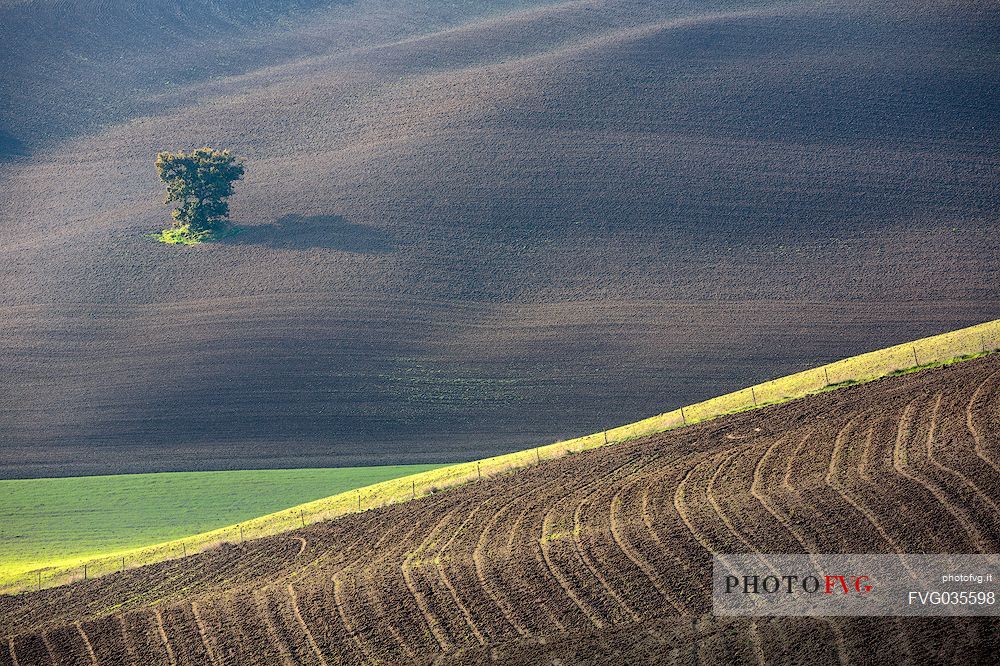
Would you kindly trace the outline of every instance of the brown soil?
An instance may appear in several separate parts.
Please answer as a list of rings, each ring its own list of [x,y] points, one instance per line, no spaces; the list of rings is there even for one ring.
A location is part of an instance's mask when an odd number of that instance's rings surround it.
[[[725,619],[710,614],[710,557],[713,552],[997,552],[1000,546],[1000,354],[982,359],[832,392],[550,462],[537,467],[403,504],[370,511],[273,537],[52,590],[0,598],[0,664],[136,663],[149,664],[529,663],[676,664],[783,663],[984,663],[1000,646],[998,619]]]
[[[412,0],[179,2],[175,0],[0,1],[0,477],[185,469],[320,466],[471,459],[627,422],[828,360],[994,318],[1000,301],[997,154],[997,4],[992,2],[768,2],[605,0]],[[154,152],[205,145],[230,148],[248,159],[248,172],[232,201],[235,222],[245,230],[226,242],[194,248],[164,247],[142,236],[169,220],[153,167]]]

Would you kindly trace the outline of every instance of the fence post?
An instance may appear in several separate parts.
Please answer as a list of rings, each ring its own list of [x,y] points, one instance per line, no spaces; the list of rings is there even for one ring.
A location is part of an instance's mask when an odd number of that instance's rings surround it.
[[[88,577],[87,569],[87,565],[85,563],[83,566],[83,571],[84,575],[83,577],[84,581],[86,581]]]
[[[481,482],[482,480],[481,468],[481,464],[478,460],[477,463],[477,471],[478,481]]]
[[[183,543],[182,541],[182,551],[183,557],[186,557],[187,556],[186,551],[186,543]]]
[[[358,510],[360,513],[361,509],[361,495],[360,490],[357,491],[358,506]]]
[[[911,345],[911,349],[913,353],[914,363],[915,361],[915,366],[920,366],[919,362],[915,345]]]
[[[303,510],[300,510],[300,517],[302,524],[303,529],[305,527],[304,514]]]
[[[536,456],[537,462],[539,465],[541,461],[540,457],[540,453],[538,447],[536,447],[535,452],[536,450]]]
[[[823,369],[824,370],[824,374],[827,387],[828,386],[830,385],[830,381],[827,367],[825,365]]]
[[[40,569],[37,573],[37,590],[40,591],[41,587],[41,573]]]
[[[243,527],[240,523],[239,527],[241,542],[241,543],[245,543]]]
[[[606,429],[603,434],[604,436],[604,445],[607,445],[608,443],[608,433]]]
[[[684,407],[681,407],[681,411],[682,421],[685,426],[686,424],[686,418],[684,410]]]
[[[752,395],[753,403],[755,407],[758,405],[754,387],[752,385],[751,387],[751,391]]]
[[[122,572],[124,572],[126,568],[125,559],[124,555],[122,558]]]
[[[411,480],[411,499],[415,499],[415,480]]]

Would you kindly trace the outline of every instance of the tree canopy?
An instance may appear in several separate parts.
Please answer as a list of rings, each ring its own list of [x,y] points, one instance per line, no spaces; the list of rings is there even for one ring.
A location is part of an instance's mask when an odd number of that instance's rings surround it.
[[[174,228],[184,227],[192,233],[204,233],[214,230],[227,219],[229,212],[228,197],[233,193],[233,184],[244,176],[244,164],[227,150],[220,151],[205,147],[196,149],[188,153],[182,152],[173,153],[164,151],[157,154],[156,165],[159,176],[166,186],[165,202],[178,204],[172,214]]]

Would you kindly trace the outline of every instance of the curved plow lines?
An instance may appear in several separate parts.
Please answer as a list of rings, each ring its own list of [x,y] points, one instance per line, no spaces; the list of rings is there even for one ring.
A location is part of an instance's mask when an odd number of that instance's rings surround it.
[[[573,532],[576,528],[572,522],[572,514],[563,514],[562,527],[558,526],[556,515],[560,505],[571,503],[578,493],[586,492],[588,488],[598,487],[637,459],[632,458],[615,466],[608,471],[591,476],[592,481],[579,483],[580,479],[575,477],[563,477],[563,487],[569,486],[568,490],[557,491],[554,497],[549,498],[549,508],[542,513],[538,521],[537,536],[530,541],[523,539],[516,541],[529,549],[522,556],[522,560],[526,560],[528,551],[532,554],[541,575],[536,593],[538,601],[560,599],[571,602],[552,611],[562,611],[562,619],[556,618],[553,612],[551,618],[564,630],[566,626],[576,626],[583,619],[592,626],[600,628],[606,626],[609,621],[594,604],[603,604],[600,598],[593,602],[585,598],[585,590],[592,585],[594,580],[578,571],[571,572],[577,580],[576,584],[559,563],[559,552],[568,551],[565,557],[568,564],[582,563],[576,548]],[[515,525],[515,530],[523,523],[527,513],[522,513]],[[557,585],[562,594],[553,594],[552,582]],[[508,544],[515,544],[515,535],[513,531]]]
[[[92,645],[86,632],[80,622],[78,621],[75,626],[84,644],[88,656],[92,665],[94,666],[98,666],[98,661]]]
[[[73,663],[80,664],[89,663],[93,666],[95,661],[105,666],[123,663],[132,663],[133,656],[127,649],[126,642],[121,630],[121,626],[118,616],[112,615],[88,619],[81,618],[78,622],[82,631],[77,630],[77,635],[73,641],[76,647]],[[6,664],[0,656],[0,663]]]
[[[901,554],[911,552],[919,545],[919,536],[915,537],[896,508],[886,504],[882,485],[874,479],[869,471],[876,432],[875,426],[870,426],[865,432],[863,443],[859,451],[857,446],[852,447],[850,434],[853,430],[850,421],[838,434],[831,459],[827,482],[841,497],[867,520],[892,552]]]
[[[711,498],[716,511],[729,527],[745,544],[748,551],[758,553],[771,553],[794,552],[802,545],[772,513],[767,510],[753,494],[759,463],[775,443],[773,439],[762,438],[739,449],[728,465],[719,469],[711,482]]]
[[[455,604],[459,609],[467,625],[480,645],[485,645],[486,641],[483,635],[465,604],[461,601],[458,592],[448,576],[444,563],[448,550],[459,535],[468,525],[485,504],[484,502],[477,506],[466,518],[439,551],[436,559],[436,566],[441,580],[445,585]]]
[[[196,664],[203,666],[210,664],[218,665],[220,663],[213,660],[212,651],[213,642],[207,631],[203,636],[201,623],[194,613],[198,608],[198,604],[193,605],[189,602],[176,604],[163,608],[161,615],[165,633],[169,638],[176,661],[180,664]]]
[[[327,662],[301,612],[293,583],[289,583],[287,587],[288,595],[288,601],[293,614],[313,654],[318,662],[322,666],[327,666]]]
[[[399,652],[405,655],[407,659],[416,660],[418,656],[416,649],[418,645],[413,645],[405,639],[395,623],[391,618],[392,613],[386,606],[382,596],[373,592],[370,588],[366,588],[366,597],[375,616],[378,620],[387,630],[392,640],[391,644],[399,648]],[[391,654],[392,658],[389,663],[398,658],[398,654],[389,647],[383,646],[383,651]]]
[[[223,664],[248,662],[256,658],[264,658],[276,664],[285,663],[278,648],[274,643],[263,621],[254,596],[248,591],[237,591],[213,597],[203,597],[196,605],[196,612],[192,613],[201,625],[205,635],[205,645],[210,657],[215,656],[215,663]]]
[[[673,505],[678,516],[691,534],[706,552],[710,556],[718,551],[709,540],[705,534],[695,526],[694,521],[687,507],[688,487],[691,478],[700,468],[714,465],[716,458],[707,458],[699,461],[686,470],[677,486],[673,496]]]
[[[20,666],[29,666],[49,664],[54,664],[50,649],[45,645],[44,631],[40,631],[33,634],[24,636],[16,636],[11,639],[10,648],[11,654],[16,657]]]
[[[300,580],[300,586],[311,595],[308,605],[309,614],[304,608],[302,615],[312,625],[314,638],[328,658],[338,657],[352,663],[380,663],[379,651],[386,649],[386,637],[392,645],[399,633],[391,623],[377,620],[379,605],[371,603],[371,595],[358,591],[367,586],[369,568],[388,561],[400,549],[405,548],[408,540],[420,527],[421,521],[412,521],[409,531],[401,536],[393,527],[374,516],[367,514],[356,519],[363,522],[352,531],[357,535],[346,548],[328,549],[307,565],[297,568],[291,578]],[[409,652],[401,639],[398,644],[402,652]],[[289,645],[296,645],[299,641],[293,640]]]
[[[713,481],[725,468],[731,459],[739,453],[739,449],[730,449],[700,460],[686,469],[673,494],[673,506],[678,516],[690,534],[710,556],[728,552],[739,552],[742,548],[747,547],[747,542],[732,528],[730,523],[718,512],[718,504],[710,494],[710,489]],[[733,539],[729,544],[726,539]]]
[[[7,642],[8,650],[13,666],[20,666],[20,664],[15,646],[13,637],[9,637]]]
[[[865,445],[859,457],[856,481],[851,471],[856,468],[851,464],[849,446],[850,435],[861,415],[848,421],[837,434],[830,460],[829,471],[825,479],[828,486],[838,493],[842,498],[867,520],[892,552],[901,554],[907,552],[889,533],[882,521],[859,497],[852,488],[853,485],[865,484],[872,485],[871,479],[861,476],[860,466],[874,436],[872,428],[868,430],[865,437]],[[905,566],[905,560],[901,560]]]
[[[722,456],[721,461],[708,480],[705,489],[705,497],[715,514],[724,525],[728,531],[743,547],[739,550],[729,549],[729,552],[760,552],[736,527],[719,502],[714,491],[720,476],[725,473],[735,460],[746,451],[754,447],[746,447],[733,449],[730,453]]]
[[[50,638],[49,632],[43,630],[41,637],[44,647],[50,663],[59,665],[60,661],[56,656],[55,651]]]
[[[131,663],[137,663],[137,655],[134,642],[129,632],[123,616],[119,614],[117,617],[123,644],[126,650],[128,656]]]
[[[966,473],[959,470],[955,463],[945,464],[940,446],[936,453],[934,449],[934,440],[929,440],[927,448],[927,460],[938,468],[958,479],[978,497],[978,501],[988,505],[988,514],[995,518],[1000,516],[1000,506],[997,499],[984,490],[982,483],[975,481]],[[957,464],[969,463],[965,460],[958,460]],[[970,502],[972,498],[967,498]],[[954,454],[949,452],[950,456]]]
[[[254,608],[260,620],[271,643],[278,652],[281,662],[285,666],[293,666],[296,662],[288,646],[279,633],[269,614],[266,607],[266,602],[261,599],[262,591],[258,590],[252,594]]]
[[[375,662],[375,658],[368,650],[359,632],[351,622],[345,610],[345,604],[341,590],[343,585],[336,573],[332,578],[333,586],[333,601],[336,612],[344,628],[346,635],[353,643],[357,652],[357,656],[367,663],[371,663]]]
[[[589,496],[577,503],[573,516],[573,540],[577,555],[580,560],[592,575],[615,601],[619,608],[626,612],[636,622],[642,621],[639,614],[631,607],[611,584],[598,568],[582,543],[581,535],[583,528],[580,516],[583,508],[590,501]]]
[[[929,494],[961,525],[967,536],[968,543],[981,552],[989,552],[983,536],[954,501],[950,499],[941,484],[919,472],[910,462],[910,450],[908,443],[914,439],[919,442],[919,428],[915,427],[918,412],[916,406],[920,399],[908,403],[900,415],[897,435],[893,448],[893,468],[899,475],[920,486]],[[937,421],[937,407],[941,403],[937,400],[932,414],[928,437],[932,441]],[[918,445],[917,450],[926,452],[926,448]]]
[[[768,662],[764,652],[762,640],[758,628],[756,619],[749,622],[748,634],[756,661],[759,666],[767,666]]]
[[[370,556],[370,551],[365,548],[359,548],[356,556],[344,562],[341,567],[334,572],[332,577],[333,595],[333,605],[347,636],[351,641],[358,657],[370,663],[378,663],[374,653],[364,640],[363,633],[350,619],[348,611],[349,601],[348,596],[344,594],[342,578],[348,577],[348,573],[366,556]],[[382,534],[372,545],[370,541],[364,544],[376,552],[380,552],[380,548],[394,533],[392,529],[382,527]],[[373,535],[379,530],[377,521],[370,521],[375,529],[369,530],[369,535]],[[415,530],[417,526],[413,526],[403,541]],[[356,588],[358,582],[352,579],[352,587]],[[362,541],[358,541],[355,545],[361,545]]]
[[[477,581],[482,590],[500,612],[506,623],[516,631],[521,637],[528,637],[531,633],[527,626],[517,619],[513,604],[501,594],[500,587],[491,584],[488,579],[494,577],[501,578],[491,564],[486,548],[489,541],[491,532],[501,519],[513,509],[518,503],[531,494],[539,492],[549,484],[543,484],[528,491],[517,495],[492,514],[481,530],[472,552],[472,559]],[[508,544],[506,555],[510,559],[511,546]]]
[[[806,553],[841,552],[846,541],[855,540],[867,543],[878,543],[877,529],[867,515],[850,502],[845,502],[842,494],[828,484],[831,460],[838,455],[838,446],[843,444],[848,433],[859,418],[856,412],[851,411],[834,420],[813,426],[794,449],[788,459],[781,486],[782,491],[774,496],[776,508],[783,513],[787,521],[797,526],[796,533],[808,546]]]
[[[355,545],[351,544],[337,558],[330,558],[329,569],[322,573],[315,569],[295,569],[292,575],[268,583],[277,593],[289,601],[284,606],[291,612],[292,627],[299,627],[286,636],[288,647],[292,649],[304,648],[310,653],[314,644],[325,659],[337,660],[342,653],[354,654],[350,636],[344,630],[340,620],[335,611],[334,578],[339,571],[344,559]],[[302,631],[303,623],[308,632]]]
[[[987,400],[987,394],[993,402],[993,416],[996,417],[996,407],[997,396],[995,392],[987,392],[985,388],[987,384],[995,379],[1000,373],[993,373],[980,383],[973,392],[965,408],[965,418],[967,429],[974,441],[974,449],[977,456],[997,473],[1000,474],[1000,470],[995,455],[986,449],[986,431],[976,424],[975,411],[980,401]],[[995,440],[996,435],[992,436]]]
[[[452,569],[466,589],[464,593],[471,603],[478,600],[477,608],[481,609],[479,622],[472,622],[471,610],[467,619],[479,629],[479,635],[484,641],[509,639],[515,636],[528,637],[541,631],[530,629],[526,618],[519,618],[515,609],[533,606],[531,600],[523,595],[518,599],[514,598],[515,590],[523,586],[523,579],[519,580],[512,568],[516,568],[517,556],[524,554],[514,549],[515,533],[530,505],[526,504],[521,519],[506,525],[513,508],[527,499],[549,490],[558,480],[550,480],[539,483],[532,483],[509,499],[491,493],[479,506],[489,511],[489,519],[481,520],[479,530],[469,530],[467,523],[460,527],[442,550],[442,556],[439,567]],[[507,547],[497,547],[492,554],[488,547],[491,542],[498,544],[504,543]],[[456,553],[454,559],[448,555],[449,550]],[[443,579],[450,581],[449,577],[442,571]]]
[[[785,485],[786,477],[779,471],[785,467],[778,462],[775,466],[771,466],[772,459],[779,458],[775,452],[789,441],[788,436],[777,439],[768,447],[755,466],[753,481],[751,487],[751,493],[757,500],[773,517],[777,522],[783,526],[799,545],[802,553],[817,552],[815,545],[804,533],[796,527],[792,516],[781,510],[777,502],[772,499],[772,493],[768,492],[768,488],[777,488]],[[797,450],[807,440],[811,433],[807,433],[796,446]]]
[[[836,651],[840,666],[850,666],[851,661],[848,655],[844,632],[839,618],[825,618],[829,624],[832,632],[834,634]]]
[[[91,666],[97,661],[93,649],[86,632],[82,632],[78,622],[56,627],[46,632],[47,650],[51,652],[53,664],[71,664],[78,665],[87,664]]]
[[[688,456],[650,481],[643,489],[640,501],[640,512],[646,532],[653,547],[652,552],[668,555],[671,562],[677,564],[678,579],[683,576],[686,589],[696,588],[702,597],[710,596],[711,592],[705,581],[703,568],[695,565],[695,560],[690,556],[685,556],[686,551],[694,555],[700,551],[681,535],[687,535],[686,529],[672,501],[673,495],[664,483],[668,477],[679,484],[684,475],[677,472],[684,469],[683,462],[693,456]],[[659,530],[656,526],[657,519],[662,520],[665,528],[668,517],[675,520],[675,530]],[[659,511],[655,510],[655,501],[657,497],[664,501],[665,508]],[[686,607],[688,613],[701,612],[691,607],[689,598]],[[654,489],[661,491],[654,495]]]
[[[551,543],[548,536],[556,531],[551,528],[550,518],[555,508],[554,504],[543,515],[540,525],[540,530],[537,542],[539,551],[544,562],[546,570],[562,591],[573,603],[578,610],[583,614],[594,627],[601,628],[605,626],[604,622],[593,608],[576,593],[569,581],[561,572],[555,563],[551,553]]]
[[[849,509],[839,501],[845,497],[828,485],[831,461],[842,454],[845,438],[860,416],[852,415],[837,430],[830,445],[829,458],[825,453],[825,444],[819,441],[811,444],[809,461],[803,464],[799,475],[794,472],[797,459],[803,455],[807,442],[813,438],[814,430],[809,430],[792,452],[787,461],[781,485],[786,500],[790,500],[784,509],[786,525],[790,529],[794,520],[792,512],[797,501],[803,521],[814,526],[818,533],[830,535],[827,539],[829,544],[821,544],[818,538],[809,537],[804,530],[794,530],[793,533],[803,546],[806,553],[843,552],[846,531],[853,540],[861,535],[851,531],[859,524],[852,508],[863,517],[866,525],[876,525],[859,507],[848,501]],[[843,666],[847,666],[850,662],[842,627],[836,618],[823,618],[833,635],[837,661]],[[792,479],[804,482],[805,488],[800,491]],[[811,558],[818,572],[822,570],[815,558]],[[859,541],[868,543],[867,537],[860,537]],[[824,490],[833,490],[827,495]]]
[[[638,616],[625,602],[594,564],[583,548],[581,541],[580,509],[583,505],[604,487],[618,480],[623,471],[640,464],[641,456],[634,456],[615,466],[604,474],[596,475],[593,481],[583,484],[554,502],[542,517],[539,544],[550,572],[569,597],[596,627],[603,627],[614,623],[619,611],[634,619]],[[555,518],[563,504],[574,508],[563,513],[561,520]],[[563,528],[556,527],[561,523]]]
[[[409,655],[419,651],[440,651],[440,645],[431,633],[424,616],[408,588],[401,572],[401,566],[418,546],[424,531],[435,528],[439,522],[433,512],[410,520],[410,528],[401,536],[396,535],[391,525],[388,531],[397,537],[394,543],[390,540],[375,551],[375,556],[367,560],[359,560],[359,566],[351,575],[359,589],[357,607],[366,607],[372,612],[366,637],[372,645],[380,645],[389,662],[397,660],[401,654]]]
[[[705,487],[705,499],[715,515],[723,524],[728,532],[740,545],[735,548],[727,548],[716,552],[719,561],[732,570],[727,558],[719,552],[744,552],[761,554],[763,552],[744,536],[744,531],[737,527],[736,523],[723,508],[715,493],[720,477],[724,476],[743,454],[757,448],[760,444],[752,444],[747,446],[734,448],[729,452],[720,455],[718,465],[707,480]],[[761,561],[775,573],[779,573],[766,558],[760,557]],[[756,630],[755,626],[751,624],[747,631]],[[760,534],[760,530],[753,528],[752,532]],[[749,480],[751,485],[753,481],[752,475]],[[731,495],[739,496],[735,492]]]
[[[926,443],[926,453],[922,460],[933,467],[932,473],[939,479],[942,494],[952,496],[951,505],[965,515],[968,528],[983,540],[981,552],[996,552],[998,548],[997,539],[989,537],[990,531],[984,532],[976,528],[976,524],[990,525],[1000,514],[1000,506],[973,481],[963,473],[945,464],[934,456],[934,447],[939,438],[939,430],[941,407],[944,396],[943,392],[938,392],[935,398]],[[981,502],[988,505],[985,509],[978,506]]]
[[[193,615],[201,641],[213,666],[220,666],[221,661],[217,658],[215,649],[213,648],[209,633],[201,617],[198,612],[198,608],[196,603],[192,602],[190,606],[192,615]]]
[[[891,552],[905,552],[889,534],[878,517],[862,502],[857,499],[851,488],[855,481],[850,462],[850,450],[849,442],[858,422],[864,418],[865,414],[859,414],[845,422],[835,436],[827,473],[824,478],[825,484],[838,494],[840,498],[858,512],[871,527],[888,545]],[[863,451],[861,457],[865,456],[872,442],[874,431],[870,428],[865,435]],[[874,485],[870,479],[862,476],[859,469],[857,476],[859,483]],[[857,529],[856,524],[851,529]]]
[[[981,446],[973,436],[977,432],[970,428],[970,407],[987,402],[988,398],[983,389],[985,382],[979,382],[971,393],[973,397],[967,398],[943,391],[939,393],[942,399],[942,409],[948,414],[959,412],[963,414],[963,419],[942,419],[933,437],[927,439],[927,460],[958,478],[979,497],[978,501],[989,506],[988,511],[995,517],[1000,516],[1000,495],[996,492],[990,493],[988,489],[1000,489],[1000,473],[995,465],[990,465],[976,448]]]
[[[452,648],[452,643],[443,626],[431,611],[430,606],[425,595],[418,589],[414,579],[412,562],[416,556],[425,550],[428,544],[433,537],[451,517],[458,508],[449,511],[437,522],[415,551],[404,559],[400,567],[405,584],[412,598],[416,603],[424,620],[442,652],[447,652]]]
[[[624,522],[621,518],[622,512],[623,496],[628,497],[633,495],[633,489],[643,482],[647,483],[651,474],[648,472],[621,486],[616,492],[609,503],[609,518],[611,534],[614,542],[623,555],[633,564],[657,591],[663,599],[669,603],[678,614],[684,614],[684,608],[680,600],[670,589],[666,582],[632,542],[628,536],[631,531],[630,527],[636,523],[635,514],[632,514],[632,520]],[[645,525],[640,511],[640,520]]]
[[[522,612],[526,612],[528,608],[543,609],[545,618],[557,632],[566,633],[568,624],[580,619],[580,610],[564,595],[551,593],[552,576],[544,560],[534,526],[528,518],[533,514],[544,515],[545,496],[533,497],[521,510],[511,526],[506,542],[505,554],[508,561],[516,561],[520,557],[520,572],[521,584],[527,589],[522,597]],[[535,617],[521,617],[525,620],[538,627],[538,633],[547,633],[536,612]],[[552,482],[563,481],[557,478]],[[512,593],[514,588],[508,587]]]
[[[784,523],[804,547],[817,571],[822,570],[812,553],[827,552],[837,552],[842,546],[840,535],[844,525],[856,525],[856,520],[840,501],[842,497],[836,493],[824,493],[830,488],[824,484],[829,470],[824,451],[826,445],[822,439],[814,437],[816,431],[810,427],[789,456],[781,483],[781,492],[775,496],[784,501]],[[837,660],[841,665],[849,664],[849,658],[841,629],[834,618],[822,618],[833,634]],[[837,434],[830,443],[830,458],[834,456],[838,436],[850,427],[855,418],[851,417],[837,430]],[[811,526],[812,530],[798,529],[792,530],[791,524],[803,524]],[[801,481],[802,491],[792,480]],[[810,456],[804,456],[808,444]],[[794,472],[798,463],[799,473]]]
[[[722,516],[717,509],[718,505],[711,496],[711,486],[713,481],[739,451],[737,448],[714,455],[697,463],[685,473],[674,494],[674,504],[680,517],[696,540],[711,554],[717,556],[720,562],[735,573],[724,553],[737,552],[748,545]],[[723,524],[723,531],[741,545],[734,547],[725,543],[725,539],[715,535],[719,521]]]
[[[300,563],[297,556],[292,564],[278,577],[267,584],[279,586],[283,582],[293,582],[307,579],[315,572],[333,570],[335,574],[344,568],[350,560],[351,554],[357,550],[363,550],[366,544],[366,537],[370,539],[374,530],[368,530],[359,537],[351,541],[344,547],[317,553],[312,559]]]
[[[442,555],[468,524],[483,505],[482,499],[477,497],[478,501],[458,504],[432,529],[427,538],[408,558],[410,565],[404,570],[412,591],[418,592],[420,601],[437,624],[439,638],[443,638],[447,644],[441,649],[446,652],[472,644],[481,645],[485,642],[480,631],[479,626],[470,613],[468,607],[442,565]],[[458,559],[467,564],[469,560],[463,555]],[[450,528],[451,521],[458,522],[457,527]],[[458,521],[459,512],[466,514]],[[469,588],[470,594],[477,588]]]
[[[172,666],[176,666],[177,660],[171,643],[167,635],[162,615],[160,609],[155,609],[154,614],[157,628],[168,658],[168,663]]]

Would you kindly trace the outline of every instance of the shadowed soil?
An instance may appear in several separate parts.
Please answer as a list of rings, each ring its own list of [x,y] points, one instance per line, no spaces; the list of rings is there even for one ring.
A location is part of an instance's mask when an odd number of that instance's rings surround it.
[[[698,2],[357,0],[353,2],[170,2],[0,2],[0,466],[0,477],[188,469],[333,466],[458,460],[493,454],[630,421],[825,361],[994,318],[998,304],[997,165],[998,13],[994,3]],[[169,220],[152,164],[155,151],[207,145],[230,148],[247,159],[247,175],[231,201],[238,233],[219,243],[186,248],[162,246],[144,236]]]
[[[849,388],[543,463],[536,467],[394,506],[379,508],[289,533],[42,592],[0,598],[0,664],[98,663],[251,664],[430,664],[532,663],[593,664],[986,663],[1000,646],[997,618],[724,618],[711,615],[711,554],[716,552],[973,553],[1000,549],[1000,355]]]

